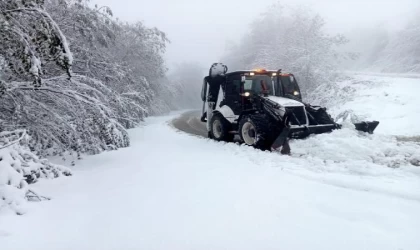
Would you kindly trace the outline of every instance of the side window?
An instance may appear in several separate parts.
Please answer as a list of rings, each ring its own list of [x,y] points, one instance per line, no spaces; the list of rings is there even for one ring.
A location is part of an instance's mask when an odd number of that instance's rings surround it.
[[[277,78],[274,79],[275,87],[275,95],[277,96],[281,96],[285,95],[283,93],[282,83],[280,78],[278,83],[277,80]]]
[[[245,80],[244,86],[244,90],[251,90],[252,88],[253,80]]]
[[[227,95],[238,94],[240,93],[240,87],[241,81],[239,80],[230,80],[232,81],[227,81],[226,88],[226,93]]]
[[[234,93],[238,93],[238,95],[241,91],[241,81],[239,80],[233,80],[233,83]]]

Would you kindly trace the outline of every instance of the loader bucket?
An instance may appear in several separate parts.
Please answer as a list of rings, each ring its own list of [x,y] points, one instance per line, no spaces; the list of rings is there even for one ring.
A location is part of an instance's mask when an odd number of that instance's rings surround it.
[[[371,122],[364,122],[354,123],[356,130],[372,134],[373,132],[379,124],[379,122],[377,121],[373,121]]]
[[[303,139],[307,137],[312,134],[318,134],[327,133],[331,132],[336,129],[341,129],[342,126],[339,124],[329,124],[325,125],[315,125],[311,126],[293,127],[294,128],[288,127],[284,128],[282,131],[273,143],[271,147],[274,150],[276,150],[285,145],[285,144],[289,138],[296,139]],[[356,130],[372,134],[373,132],[380,123],[377,121],[370,122],[366,122],[354,123]]]

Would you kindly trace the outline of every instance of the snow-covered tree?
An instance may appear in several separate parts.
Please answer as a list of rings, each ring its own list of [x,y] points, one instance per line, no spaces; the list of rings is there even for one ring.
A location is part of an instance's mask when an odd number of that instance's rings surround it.
[[[149,114],[169,106],[161,107],[158,98],[164,98],[158,81],[163,77],[166,71],[162,54],[168,41],[165,34],[158,29],[145,27],[142,23],[127,24],[114,19],[110,8],[97,6],[91,7],[88,0],[65,0],[25,1],[6,1],[1,3],[0,27],[7,30],[7,36],[0,38],[0,128],[9,130],[25,127],[32,138],[31,147],[36,153],[44,156],[60,154],[65,151],[73,151],[79,153],[98,153],[104,150],[128,146],[129,140],[125,129],[134,127]],[[21,44],[12,42],[19,34],[22,38]],[[37,85],[32,86],[30,77],[34,78]]]
[[[372,28],[356,29],[351,36],[351,40],[350,45],[359,52],[359,60],[355,63],[347,63],[343,65],[346,68],[363,71],[391,73],[409,73],[420,74],[420,68],[420,9],[413,10],[413,16],[401,29],[391,29],[385,25],[378,25]]]
[[[281,69],[287,72],[293,72],[299,81],[304,94],[313,93],[313,90],[321,85],[328,83],[332,83],[337,63],[341,56],[335,49],[347,40],[341,35],[330,36],[324,30],[324,21],[321,16],[304,7],[291,8],[278,3],[271,6],[256,20],[252,24],[249,30],[245,35],[241,43],[231,49],[223,61],[228,65],[230,69],[251,68],[258,68]]]
[[[29,196],[27,184],[35,181],[39,178],[50,178],[71,174],[67,169],[38,158],[67,153],[74,154],[79,158],[84,154],[95,154],[100,152],[129,146],[129,139],[126,129],[134,127],[148,115],[169,110],[174,104],[175,96],[181,95],[180,85],[166,83],[166,68],[163,57],[168,40],[165,34],[156,28],[150,28],[140,23],[128,24],[113,18],[111,10],[107,7],[96,6],[92,7],[88,0],[5,0],[0,2],[0,84],[0,208],[10,207],[18,213],[22,212],[21,206]],[[26,134],[21,138],[14,138],[21,134]]]
[[[56,64],[61,68],[66,70],[68,75],[71,76],[71,68],[73,61],[73,57],[67,40],[60,28],[50,15],[44,8],[44,1],[38,0],[5,0],[0,2],[0,31],[2,35],[0,46],[0,56],[4,62],[5,70],[3,78],[5,78],[9,81],[23,80],[28,81],[32,78],[35,87],[41,87],[41,78],[43,74],[42,61],[50,61]]]
[[[391,34],[388,42],[384,46],[382,41],[378,41],[379,48],[383,48],[380,52],[375,54],[374,60],[371,61],[374,66],[384,72],[399,73],[420,73],[420,8],[409,23],[401,30]]]

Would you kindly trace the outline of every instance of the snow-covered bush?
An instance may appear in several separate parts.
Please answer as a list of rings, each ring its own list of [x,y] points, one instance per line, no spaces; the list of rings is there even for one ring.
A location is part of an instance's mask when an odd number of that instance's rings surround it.
[[[53,164],[45,159],[39,159],[36,155],[32,153],[26,145],[27,138],[26,131],[0,132],[0,210],[4,208],[10,208],[18,214],[21,214],[25,212],[25,204],[27,200],[27,196],[30,192],[28,184],[35,182],[40,178],[45,178],[50,179],[62,176],[67,176],[71,175],[71,171],[65,167]]]

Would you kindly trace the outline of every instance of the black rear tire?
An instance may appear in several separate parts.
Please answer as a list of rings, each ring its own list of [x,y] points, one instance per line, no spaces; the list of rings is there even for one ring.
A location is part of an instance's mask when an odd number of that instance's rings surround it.
[[[234,138],[234,134],[229,133],[232,127],[230,123],[220,114],[217,113],[212,116],[210,124],[210,131],[209,136],[213,139],[217,141],[219,141],[232,142]]]
[[[271,150],[271,144],[273,143],[274,139],[270,130],[270,120],[266,115],[262,114],[253,114],[249,115],[243,116],[239,122],[239,134],[242,142],[243,142],[247,145],[263,150]]]

